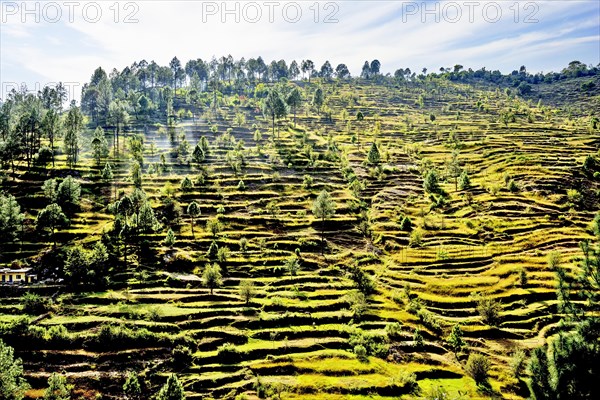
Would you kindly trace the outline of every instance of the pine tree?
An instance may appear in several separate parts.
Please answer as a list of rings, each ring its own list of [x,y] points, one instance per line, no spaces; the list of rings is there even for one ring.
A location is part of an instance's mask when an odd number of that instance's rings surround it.
[[[175,374],[171,374],[167,380],[165,384],[159,391],[156,397],[156,400],[185,400],[186,398],[184,390],[182,385]]]
[[[169,227],[169,229],[164,240],[165,245],[171,248],[172,248],[176,241],[176,238],[174,232]]]
[[[381,162],[381,158],[379,150],[377,144],[373,142],[368,154],[367,159],[367,163],[371,165],[377,165]]]

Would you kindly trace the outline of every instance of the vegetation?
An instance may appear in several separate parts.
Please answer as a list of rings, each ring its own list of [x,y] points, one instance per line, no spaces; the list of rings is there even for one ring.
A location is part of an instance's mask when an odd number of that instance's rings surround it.
[[[44,88],[38,93],[14,90],[0,105],[0,269],[24,270],[40,279],[36,284],[3,284],[0,302],[0,398],[159,398],[369,398],[597,398],[598,302],[600,155],[598,151],[598,69],[575,61],[558,73],[532,74],[523,69],[504,75],[496,71],[465,69],[459,65],[434,72],[413,72],[404,67],[387,76],[378,60],[368,60],[352,76],[346,64],[274,61],[270,63],[259,57],[237,60],[230,56],[207,60],[171,61],[167,66],[142,60],[121,70],[95,70],[82,92],[81,103],[62,108],[62,88]]]
[[[7,345],[0,339],[0,394],[3,399],[12,400],[18,400],[23,399],[24,393],[29,387],[29,386],[23,376],[23,367],[21,359],[14,359],[14,349]]]

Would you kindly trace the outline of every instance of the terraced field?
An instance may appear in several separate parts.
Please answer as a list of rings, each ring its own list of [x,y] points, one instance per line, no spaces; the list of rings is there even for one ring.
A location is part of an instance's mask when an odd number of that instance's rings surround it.
[[[137,370],[147,393],[155,393],[172,371],[176,373],[189,399],[234,397],[311,398],[420,398],[441,385],[455,398],[527,398],[526,382],[510,375],[508,363],[516,349],[530,350],[556,331],[560,317],[556,310],[555,277],[546,262],[549,251],[559,250],[568,267],[580,255],[579,242],[592,237],[587,228],[598,206],[599,181],[587,179],[581,170],[586,155],[598,155],[599,133],[589,129],[588,116],[570,117],[563,110],[537,105],[496,89],[441,82],[395,86],[361,81],[352,83],[322,83],[332,118],[304,107],[278,123],[273,137],[269,118],[265,118],[250,98],[215,110],[194,108],[177,96],[175,109],[190,109],[196,117],[178,120],[172,140],[157,124],[133,124],[124,136],[140,133],[145,137],[144,163],[155,163],[165,154],[169,170],[163,174],[144,174],[142,187],[159,216],[166,196],[174,197],[184,211],[179,219],[161,221],[163,228],[126,248],[128,264],[118,269],[107,290],[71,292],[57,282],[28,288],[53,300],[52,312],[21,318],[20,289],[7,290],[1,300],[0,320],[4,325],[4,338],[24,361],[32,399],[39,396],[51,372],[64,372],[78,394],[86,398],[121,398],[126,371]],[[76,172],[85,197],[69,228],[57,234],[60,245],[78,241],[91,246],[112,226],[114,218],[105,205],[120,191],[132,192],[126,146],[119,157],[110,159],[115,175],[112,188],[103,183],[88,150]],[[24,164],[1,187],[15,196],[27,213],[25,241],[4,246],[1,262],[27,258],[35,265],[39,252],[53,245],[33,229],[35,214],[45,206],[41,186],[45,178],[70,174],[63,155],[47,176],[26,172]],[[469,352],[485,354],[492,363],[489,391],[482,391],[463,369]],[[180,132],[193,147],[205,135],[211,148],[202,166],[179,162],[172,154],[181,141]],[[202,275],[211,243],[228,250],[221,259],[222,285],[212,291],[202,283]],[[325,188],[336,203],[335,214],[323,223],[311,214],[312,203]],[[476,307],[481,297],[495,299],[501,308],[497,326],[485,325]],[[356,269],[375,282],[375,290],[366,296],[366,309],[358,311]],[[446,200],[430,196],[423,184],[426,171],[438,170]],[[469,351],[454,353],[445,340],[456,323],[460,324]],[[472,188],[458,189],[450,168],[453,150],[460,169],[468,172]],[[377,143],[383,162],[376,168],[365,162],[373,142]],[[194,200],[200,204],[201,214],[192,224],[184,209]],[[247,301],[239,294],[241,283],[253,283],[253,296]],[[183,361],[172,351],[180,345],[192,349],[191,358]],[[172,248],[163,243],[168,226],[177,238]],[[186,193],[180,189],[181,178],[190,177],[195,186]],[[214,234],[207,229],[207,222],[216,218],[223,228]],[[365,360],[355,354],[355,345],[364,344],[369,354]],[[285,264],[296,256],[298,273],[290,273]],[[503,122],[500,116],[510,109],[515,121]],[[317,83],[301,84],[310,97]],[[231,167],[238,156],[243,158],[239,170]],[[243,124],[235,119],[241,112],[245,117]],[[408,216],[413,227],[402,224]],[[399,327],[392,336],[390,325]]]

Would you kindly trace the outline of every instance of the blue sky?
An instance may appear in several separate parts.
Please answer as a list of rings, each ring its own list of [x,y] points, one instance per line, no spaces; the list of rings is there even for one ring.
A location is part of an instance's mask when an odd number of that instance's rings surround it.
[[[352,74],[358,74],[365,60],[380,59],[383,73],[408,67],[417,72],[426,67],[430,71],[459,64],[476,69],[483,67],[509,72],[524,64],[530,72],[558,71],[573,60],[595,65],[600,64],[600,2],[595,0],[509,1],[322,1],[315,6],[315,1],[228,1],[226,5],[224,1],[80,1],[74,6],[65,1],[45,2],[0,1],[0,79],[3,91],[15,84],[26,83],[29,88],[57,81],[71,82],[74,91],[89,78],[97,65],[109,70],[116,66],[119,70],[137,60],[145,59],[165,64],[175,55],[184,63],[191,58],[204,58],[231,54],[234,58],[262,56],[267,61],[274,59],[312,59],[318,67],[327,59],[334,66],[342,62],[347,64]]]

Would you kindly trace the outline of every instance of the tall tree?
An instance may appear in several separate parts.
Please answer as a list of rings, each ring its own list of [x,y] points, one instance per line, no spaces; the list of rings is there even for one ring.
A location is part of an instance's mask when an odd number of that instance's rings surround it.
[[[20,212],[20,207],[14,196],[0,194],[0,243],[5,243],[14,241],[18,236],[22,229],[22,225],[24,218],[24,214]]]
[[[310,83],[310,80],[312,73],[314,69],[314,62],[310,60],[303,60],[301,63],[301,69],[303,73],[304,74],[308,73],[308,80]]]
[[[287,113],[288,109],[287,105],[282,96],[281,92],[275,88],[271,88],[268,93],[263,103],[263,109],[265,114],[270,116],[272,120],[273,138],[275,135],[275,119],[284,117]]]
[[[140,233],[151,233],[156,231],[160,228],[160,224],[157,219],[155,215],[154,211],[148,201],[144,201],[139,210],[137,216],[137,228]]]
[[[323,254],[324,244],[324,237],[325,221],[329,218],[334,215],[336,206],[334,202],[329,193],[325,190],[323,190],[314,202],[312,207],[312,211],[314,215],[317,219],[321,219],[321,235],[322,247],[321,251]]]
[[[131,370],[127,375],[126,381],[123,385],[123,391],[127,399],[128,400],[140,400],[142,397],[142,390],[137,373]]]
[[[37,229],[44,230],[49,230],[51,235],[54,247],[56,247],[56,240],[55,233],[57,229],[67,226],[69,222],[66,216],[59,205],[55,203],[52,203],[45,208],[41,210],[38,214],[36,221],[36,225]]]
[[[317,87],[313,96],[313,101],[312,99],[313,106],[315,106],[319,114],[324,103],[324,94],[323,90],[320,86],[318,87]]]
[[[195,201],[193,201],[188,205],[187,210],[188,215],[190,215],[191,223],[191,230],[193,237],[195,237],[194,232],[194,218],[195,218],[200,215],[201,212],[199,204]]]
[[[79,147],[80,133],[83,126],[83,115],[78,107],[72,105],[67,115],[65,122],[65,127],[64,142],[65,152],[67,155],[67,162],[71,168],[75,167],[78,159]]]
[[[173,80],[173,89],[175,93],[177,89],[177,83],[181,81],[185,76],[185,72],[183,68],[182,67],[181,63],[177,57],[175,57],[170,61],[169,66],[172,72]]]
[[[336,75],[338,79],[346,79],[350,77],[351,76],[348,67],[345,65],[347,64],[338,64],[335,70]]]
[[[301,104],[302,100],[302,96],[300,91],[298,87],[294,86],[290,92],[287,98],[287,104],[292,108],[294,116],[294,126],[296,126],[296,113],[297,109]]]
[[[129,118],[127,102],[119,100],[115,100],[110,103],[108,113],[108,118],[111,124],[114,124],[115,128],[114,133],[115,137],[113,141],[114,154],[117,155],[119,151],[119,136],[123,125],[127,124]]]
[[[553,252],[548,255],[548,266],[555,271],[558,280],[557,293],[559,309],[565,316],[564,325],[568,330],[550,338],[545,345],[534,350],[530,364],[531,381],[530,388],[531,393],[536,400],[565,399],[596,399],[599,395],[598,378],[600,374],[600,366],[597,361],[600,357],[600,319],[596,314],[600,298],[600,247],[592,246],[587,240],[579,244],[584,256],[574,278],[561,265],[559,253]],[[574,294],[579,297],[579,301],[573,301],[569,298]]]
[[[370,65],[370,74],[373,75],[377,75],[381,72],[380,71],[381,64],[379,60],[376,59],[372,61]]]
[[[449,176],[453,178],[454,179],[455,187],[455,191],[459,190],[458,189],[458,178],[461,176],[462,172],[463,172],[459,162],[458,157],[459,154],[457,150],[452,151],[452,155],[451,159],[448,163],[447,167]]]
[[[332,78],[333,74],[333,69],[329,61],[325,61],[320,70],[320,76],[328,80]]]
[[[97,166],[100,166],[101,160],[109,156],[109,149],[104,130],[100,127],[97,127],[94,132],[92,142],[91,141],[93,157],[96,161]]]
[[[52,166],[55,167],[55,148],[54,143],[56,138],[60,131],[60,121],[59,114],[53,109],[49,109],[46,113],[42,122],[42,127],[44,134],[50,142],[50,147],[52,154]]]
[[[71,176],[69,174],[58,186],[56,192],[56,201],[60,206],[64,210],[68,213],[72,213],[78,209],[81,195],[81,186],[79,182]]]
[[[207,264],[203,273],[203,277],[202,277],[204,285],[209,288],[212,296],[214,289],[221,286],[222,282],[221,268],[218,264],[214,263],[212,264]]]
[[[370,78],[371,74],[371,69],[370,65],[368,61],[365,61],[362,68],[361,74],[361,78],[368,79]]]
[[[291,80],[296,80],[298,76],[300,73],[300,69],[297,62],[294,59],[289,66],[288,74]]]
[[[114,176],[111,165],[107,162],[101,173],[101,177],[105,184],[110,184],[114,177]],[[116,185],[115,187],[115,201],[116,199]]]

